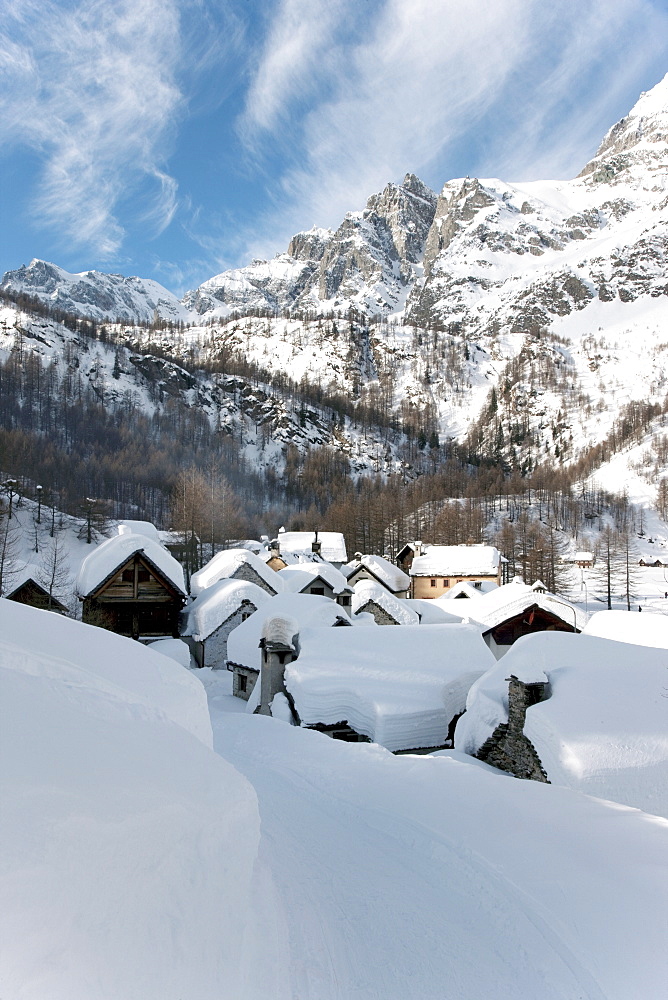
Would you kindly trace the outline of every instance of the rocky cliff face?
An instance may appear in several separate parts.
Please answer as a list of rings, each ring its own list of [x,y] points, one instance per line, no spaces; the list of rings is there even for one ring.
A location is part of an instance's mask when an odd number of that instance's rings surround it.
[[[665,324],[668,313],[668,76],[611,129],[592,160],[574,180],[510,184],[498,179],[464,178],[447,182],[438,197],[413,174],[370,197],[364,210],[348,214],[336,230],[315,229],[295,235],[285,254],[217,275],[186,295],[181,304],[156,283],[93,272],[75,276],[40,261],[5,275],[3,287],[36,295],[64,309],[98,318],[187,319],[194,327],[182,345],[165,332],[162,350],[210,361],[231,356],[247,359],[274,377],[282,374],[380,407],[402,426],[410,415],[430,413],[442,439],[476,435],[486,449],[515,465],[531,445],[530,461],[572,457],[608,432],[620,404],[633,399],[662,401],[668,391],[668,352]],[[303,309],[316,319],[297,319]],[[259,320],[257,310],[275,314]]]

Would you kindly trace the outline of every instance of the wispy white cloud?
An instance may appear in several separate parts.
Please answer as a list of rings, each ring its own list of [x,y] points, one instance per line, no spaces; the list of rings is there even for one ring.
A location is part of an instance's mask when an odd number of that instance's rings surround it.
[[[0,39],[0,138],[6,145],[29,145],[43,157],[43,174],[32,206],[39,220],[56,228],[71,242],[88,247],[102,257],[116,254],[124,234],[117,217],[118,204],[141,185],[147,186],[146,222],[159,232],[174,215],[177,185],[164,166],[172,130],[183,111],[184,99],[174,74],[181,58],[180,15],[177,0],[79,0],[70,4],[45,0],[6,4]]]
[[[320,16],[319,4],[312,11],[297,0],[282,0],[251,84],[243,122],[257,153],[258,134],[267,147],[289,140],[294,152],[291,162],[273,182],[275,209],[248,236],[248,254],[267,253],[284,243],[296,226],[335,225],[347,209],[363,206],[366,196],[409,170],[429,174],[448,169],[449,151],[473,132],[472,161],[464,172],[474,172],[484,161],[488,175],[511,166],[516,174],[551,167],[563,170],[591,140],[591,130],[609,105],[612,89],[627,86],[662,17],[648,0],[583,0],[575,13],[571,0],[447,0],[388,0],[374,4],[365,30],[355,38],[341,31],[341,24],[360,16],[357,0],[338,0],[335,17]],[[598,68],[599,101],[585,111],[589,95],[580,84],[594,66]],[[618,60],[631,23],[635,31],[633,52],[627,51],[623,66]]]

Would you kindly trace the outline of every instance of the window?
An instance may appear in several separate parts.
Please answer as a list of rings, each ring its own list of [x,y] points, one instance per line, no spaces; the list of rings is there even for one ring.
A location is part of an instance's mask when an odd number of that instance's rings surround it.
[[[122,578],[123,582],[134,582],[134,569],[125,569],[122,573]]]
[[[143,568],[139,568],[138,573],[138,582],[142,583],[143,582],[147,582],[151,579],[151,575],[149,571]]]
[[[248,680],[247,676],[243,674],[238,674],[238,690],[241,692],[247,692],[247,680]]]
[[[430,582],[431,587],[435,588],[437,586],[437,582],[436,579],[431,579]]]
[[[313,595],[320,595],[324,596],[325,590],[324,592],[324,587],[311,587],[310,592]]]
[[[449,587],[449,581],[448,579],[444,579],[443,582],[443,587],[445,588]]]

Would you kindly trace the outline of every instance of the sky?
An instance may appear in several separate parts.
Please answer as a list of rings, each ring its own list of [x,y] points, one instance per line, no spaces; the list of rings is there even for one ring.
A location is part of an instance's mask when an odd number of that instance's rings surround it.
[[[593,154],[605,132],[668,72],[668,0],[439,0],[0,0],[0,273],[41,257],[74,272],[91,269],[150,277],[179,294],[223,270],[284,251],[293,233],[315,226],[336,227],[347,211],[363,209],[368,197],[411,171],[437,191],[451,178],[469,175],[514,181],[574,177]]]

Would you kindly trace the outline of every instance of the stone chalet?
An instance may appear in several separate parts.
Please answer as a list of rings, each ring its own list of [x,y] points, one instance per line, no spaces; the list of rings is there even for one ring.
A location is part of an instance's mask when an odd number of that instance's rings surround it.
[[[188,646],[198,667],[224,668],[227,660],[227,641],[232,630],[246,620],[270,599],[270,595],[256,584],[243,580],[232,579],[219,581],[202,592],[181,614],[181,637]]]
[[[76,585],[77,595],[83,603],[82,619],[84,623],[96,625],[132,638],[160,636],[178,637],[179,614],[186,598],[186,592],[182,566],[160,544],[147,536],[126,531],[103,542],[86,557],[81,565]]]
[[[258,649],[264,622],[271,617],[289,617],[297,622],[300,629],[309,625],[328,627],[350,627],[352,623],[347,613],[328,597],[306,594],[280,594],[271,598],[246,620],[233,629],[227,640],[227,669],[233,673],[233,694],[247,701],[253,692],[260,672],[260,666]]]
[[[355,585],[352,609],[354,615],[370,613],[373,617],[377,625],[416,625],[420,623],[420,617],[418,613],[410,608],[405,600],[397,598],[377,582],[369,579],[363,579]]]
[[[481,581],[501,584],[504,558],[495,546],[481,545],[445,546],[430,545],[423,555],[421,547],[416,549],[410,565],[411,597],[419,599],[433,599],[441,596],[457,584],[467,581],[472,582]]]
[[[342,573],[330,564],[325,562],[308,562],[287,566],[277,572],[282,582],[284,592],[325,596],[333,600],[350,614],[351,602],[353,590]]]
[[[254,693],[258,713],[273,715],[277,699],[281,719],[288,703],[293,724],[317,730],[333,738],[351,742],[375,742],[393,752],[427,751],[451,746],[456,722],[465,708],[467,694],[472,684],[495,664],[476,627],[464,625],[416,625],[395,629],[359,628],[330,630],[317,627],[297,629],[294,619],[281,627],[274,616],[272,626],[262,637],[262,680]]]
[[[244,580],[255,584],[272,596],[282,591],[282,584],[277,573],[268,567],[264,560],[250,550],[243,548],[234,548],[220,551],[204,566],[191,576],[190,586],[192,595],[197,597],[220,580]]]
[[[397,598],[407,598],[410,590],[410,577],[402,570],[381,556],[356,553],[354,559],[341,569],[346,576],[349,584],[353,587],[362,580],[371,580],[381,585]]]

